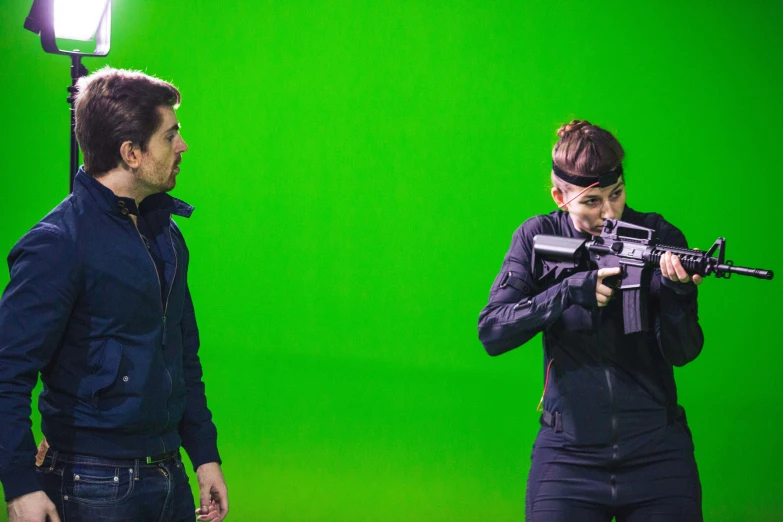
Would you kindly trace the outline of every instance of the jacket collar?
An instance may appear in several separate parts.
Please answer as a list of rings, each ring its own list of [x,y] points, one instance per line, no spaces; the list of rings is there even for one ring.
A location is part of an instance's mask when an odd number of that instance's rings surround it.
[[[128,213],[145,215],[154,212],[163,212],[184,217],[191,217],[194,207],[164,192],[151,195],[144,199],[138,209],[134,199],[126,197],[118,197],[111,190],[92,177],[85,173],[83,166],[78,172],[74,180],[74,187],[73,192],[75,197],[90,202],[103,211],[111,213],[121,213],[123,209],[127,209]]]

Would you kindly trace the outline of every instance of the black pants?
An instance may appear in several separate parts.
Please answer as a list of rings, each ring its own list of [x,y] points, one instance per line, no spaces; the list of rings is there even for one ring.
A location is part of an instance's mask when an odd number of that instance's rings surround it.
[[[549,426],[542,427],[533,450],[531,467],[527,485],[526,518],[527,522],[610,522],[614,516],[618,522],[702,522],[702,495],[690,432],[684,423],[676,422],[653,433],[641,444],[634,440],[634,454],[619,456],[616,448],[579,448],[564,442]]]

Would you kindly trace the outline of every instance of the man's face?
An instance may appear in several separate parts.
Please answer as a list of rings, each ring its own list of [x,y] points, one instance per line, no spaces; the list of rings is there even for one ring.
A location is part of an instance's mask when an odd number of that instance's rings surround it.
[[[624,181],[621,176],[615,184],[605,188],[593,187],[569,203],[566,208],[577,230],[595,235],[600,235],[605,219],[621,219],[626,203],[626,194],[624,188]],[[584,189],[573,185],[564,196],[563,201],[568,201]]]
[[[157,109],[162,118],[161,124],[149,140],[146,151],[141,153],[141,162],[137,174],[138,183],[150,194],[170,191],[176,186],[176,177],[180,170],[178,165],[182,159],[181,155],[189,148],[179,133],[179,124],[173,108],[166,106],[162,106]]]

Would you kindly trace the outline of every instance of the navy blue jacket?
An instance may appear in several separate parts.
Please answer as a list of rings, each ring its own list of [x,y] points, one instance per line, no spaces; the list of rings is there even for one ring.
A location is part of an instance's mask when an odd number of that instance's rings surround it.
[[[697,289],[693,283],[680,284],[662,278],[660,270],[655,271],[651,284],[648,307],[650,331],[631,334],[624,334],[622,300],[616,297],[606,307],[598,308],[595,295],[597,271],[587,269],[556,281],[553,274],[540,279],[532,268],[533,238],[537,233],[587,239],[590,235],[577,231],[566,211],[558,211],[529,219],[516,230],[499,274],[492,287],[488,303],[479,317],[479,337],[489,355],[498,355],[521,345],[543,331],[544,369],[552,362],[543,410],[560,416],[565,440],[573,446],[616,445],[620,440],[627,443],[618,450],[631,452],[634,445],[654,430],[665,427],[678,409],[673,367],[686,364],[698,355],[703,345],[703,336],[697,317]],[[623,221],[655,229],[661,244],[688,248],[682,233],[656,213],[640,213],[626,207],[622,217]],[[502,284],[509,271],[523,282],[516,287]]]
[[[158,455],[184,446],[195,467],[206,462],[220,462],[216,443],[217,433],[207,406],[198,353],[199,336],[187,281],[189,255],[185,242],[170,215],[189,217],[194,208],[164,193],[149,196],[137,209],[133,199],[120,197],[81,170],[75,178],[74,192],[25,235],[9,253],[10,281],[0,301],[0,475],[7,500],[39,489],[34,466],[36,447],[31,430],[30,412],[31,394],[40,373],[44,388],[39,398],[43,432],[51,446],[61,451],[113,458],[136,458]],[[146,219],[165,268],[160,276],[129,214],[140,214]]]

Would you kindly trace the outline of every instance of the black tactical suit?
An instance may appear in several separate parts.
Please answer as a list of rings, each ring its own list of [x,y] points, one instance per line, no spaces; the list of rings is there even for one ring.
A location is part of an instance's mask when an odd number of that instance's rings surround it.
[[[515,231],[511,245],[479,319],[479,337],[489,355],[499,355],[525,343],[543,331],[544,369],[551,363],[540,430],[534,446],[527,491],[526,513],[529,521],[608,521],[615,515],[618,521],[701,521],[701,489],[693,453],[693,444],[682,408],[678,407],[673,368],[691,362],[702,349],[703,335],[697,317],[697,289],[693,283],[676,283],[663,278],[658,269],[653,276],[648,297],[649,331],[625,335],[621,301],[616,295],[605,308],[598,308],[595,295],[597,272],[586,265],[582,270],[559,276],[533,273],[533,238],[537,233],[586,239],[589,235],[576,230],[567,212],[558,211],[529,219]],[[684,235],[657,213],[639,213],[626,207],[621,220],[656,230],[661,244],[688,248]]]

